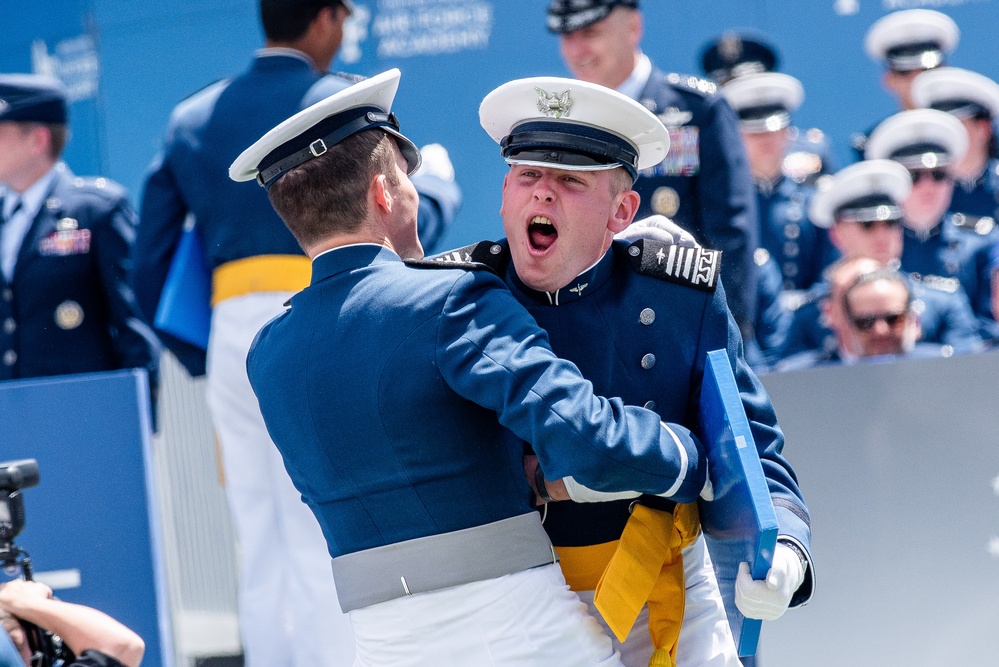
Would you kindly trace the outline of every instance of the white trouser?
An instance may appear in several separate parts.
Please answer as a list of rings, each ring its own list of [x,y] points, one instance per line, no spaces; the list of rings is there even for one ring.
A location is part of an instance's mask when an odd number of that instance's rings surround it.
[[[568,587],[558,565],[548,565],[497,578],[400,598],[349,612],[357,641],[355,667],[482,667],[499,666],[522,667],[609,667],[622,665],[610,639],[576,596]]]
[[[269,437],[246,374],[246,356],[256,332],[283,309],[282,305],[292,293],[271,291],[227,299],[214,307],[208,354],[207,399],[223,455],[225,486],[230,510],[241,549],[241,567],[239,593],[239,617],[246,667],[339,667],[352,665],[354,649],[349,620],[340,610],[331,573],[331,561],[327,545],[317,521],[290,480],[279,453]]]
[[[683,560],[686,591],[685,611],[678,644],[677,667],[740,667],[741,665],[724,609],[723,603],[704,538],[700,534],[695,542],[683,550]],[[648,607],[644,607],[625,642],[619,643],[593,604],[593,591],[579,592],[579,597],[587,604],[592,614],[612,638],[615,647],[620,653],[624,667],[647,667],[654,649],[648,629],[649,614]]]

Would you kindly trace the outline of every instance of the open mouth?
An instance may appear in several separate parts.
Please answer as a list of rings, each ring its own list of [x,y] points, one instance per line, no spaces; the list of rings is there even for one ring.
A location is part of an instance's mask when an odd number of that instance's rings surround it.
[[[536,216],[530,220],[528,227],[528,239],[532,250],[539,252],[544,252],[551,248],[557,239],[558,233],[553,222],[548,218],[544,216]]]

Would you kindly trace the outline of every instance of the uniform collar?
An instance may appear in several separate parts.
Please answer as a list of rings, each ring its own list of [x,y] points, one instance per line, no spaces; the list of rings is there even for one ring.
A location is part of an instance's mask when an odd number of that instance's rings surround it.
[[[312,260],[312,275],[311,284],[315,284],[330,277],[343,272],[376,264],[391,262],[402,262],[401,258],[393,251],[385,246],[373,243],[359,243],[336,247],[319,254]]]
[[[921,242],[925,242],[932,238],[942,234],[944,230],[947,217],[945,216],[941,221],[932,227],[926,230],[915,230],[903,224],[903,230],[904,238],[911,238]]]
[[[593,293],[611,277],[614,260],[612,251],[608,250],[598,262],[578,275],[571,283],[553,292],[538,291],[529,287],[520,280],[512,263],[509,270],[513,284],[513,290],[523,294],[532,300],[542,304],[556,306],[565,305],[585,297]]]
[[[651,61],[644,53],[640,53],[635,68],[625,81],[617,87],[617,91],[635,100],[638,100],[645,88],[652,72],[652,66]]]
[[[319,71],[314,62],[306,53],[296,49],[285,47],[266,47],[257,50],[254,54],[254,65],[266,65],[279,63],[283,60],[289,59],[293,59],[301,61],[309,66],[312,70]]]

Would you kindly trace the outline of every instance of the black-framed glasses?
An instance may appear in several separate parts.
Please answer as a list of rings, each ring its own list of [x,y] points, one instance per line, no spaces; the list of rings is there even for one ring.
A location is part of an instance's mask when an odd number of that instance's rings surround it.
[[[889,328],[893,328],[900,324],[904,319],[908,311],[903,311],[896,313],[884,313],[871,315],[851,317],[851,319],[855,327],[860,331],[865,332],[871,330],[880,319],[887,324]]]
[[[915,170],[910,170],[910,174],[913,184],[917,183],[925,177],[931,178],[935,182],[941,182],[946,180],[950,177],[946,170],[940,169],[917,169]]]
[[[857,224],[865,231],[870,231],[877,226],[882,225],[890,230],[901,225],[902,221],[898,218],[893,219],[879,220],[868,220],[858,221]]]

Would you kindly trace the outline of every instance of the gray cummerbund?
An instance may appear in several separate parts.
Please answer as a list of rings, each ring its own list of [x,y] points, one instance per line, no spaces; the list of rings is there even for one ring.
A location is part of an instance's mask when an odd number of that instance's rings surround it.
[[[530,513],[467,529],[415,539],[340,556],[332,560],[333,575],[341,608],[345,612],[398,598],[410,594],[422,593],[493,578],[556,562],[554,551],[537,512]]]

